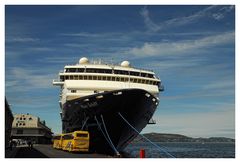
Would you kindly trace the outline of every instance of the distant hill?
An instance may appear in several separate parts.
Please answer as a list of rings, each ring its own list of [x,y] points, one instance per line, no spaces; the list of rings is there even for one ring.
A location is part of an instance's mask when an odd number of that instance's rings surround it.
[[[147,134],[142,134],[149,139],[154,142],[235,142],[235,139],[227,138],[223,137],[219,137],[201,138],[195,138],[189,137],[182,135],[178,134],[174,134],[158,133],[145,133]],[[139,142],[146,141],[140,136],[139,136],[135,138],[133,142]]]

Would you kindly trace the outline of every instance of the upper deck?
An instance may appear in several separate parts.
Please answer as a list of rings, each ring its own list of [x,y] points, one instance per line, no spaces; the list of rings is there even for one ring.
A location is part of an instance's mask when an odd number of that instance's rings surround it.
[[[97,62],[89,63],[88,59],[86,58],[81,58],[78,64],[74,65],[67,65],[64,67],[64,71],[60,72],[59,75],[59,80],[54,80],[53,83],[55,85],[63,85],[65,80],[88,80],[109,81],[124,82],[139,83],[151,85],[156,85],[160,87],[161,83],[160,79],[155,76],[154,72],[146,70],[133,68],[134,67],[130,67],[130,63],[128,61],[124,61],[119,65],[103,64],[105,63]]]

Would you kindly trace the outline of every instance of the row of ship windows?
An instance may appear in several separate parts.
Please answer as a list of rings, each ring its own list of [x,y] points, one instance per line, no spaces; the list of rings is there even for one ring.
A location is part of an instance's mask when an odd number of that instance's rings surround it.
[[[115,81],[128,82],[130,79],[130,82],[135,83],[139,83],[153,85],[157,85],[160,83],[157,81],[148,80],[142,79],[130,78],[118,77],[102,76],[82,76],[74,75],[70,75],[68,76],[60,76],[60,81],[69,80],[100,80],[111,81]]]
[[[116,74],[129,75],[134,76],[138,76],[150,78],[154,78],[153,74],[150,74],[141,72],[129,71],[121,70],[107,69],[103,69],[87,68],[67,68],[66,67],[65,72],[75,73],[79,72],[90,73],[99,73]]]

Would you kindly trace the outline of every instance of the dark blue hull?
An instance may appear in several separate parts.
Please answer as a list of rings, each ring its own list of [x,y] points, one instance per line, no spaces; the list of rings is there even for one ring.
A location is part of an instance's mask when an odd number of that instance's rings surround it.
[[[120,113],[133,126],[140,132],[146,126],[153,115],[155,111],[158,104],[158,100],[152,95],[146,91],[141,89],[122,89],[124,90],[119,90],[96,94],[72,100],[65,103],[63,107],[62,120],[63,133],[71,132],[77,130],[86,130],[90,132],[90,151],[96,151],[102,153],[113,153],[114,151],[104,136],[103,131],[106,135],[108,134],[111,140],[118,151],[122,151],[137,135],[137,133],[120,117],[118,113]],[[103,121],[105,122],[106,130],[104,128]]]

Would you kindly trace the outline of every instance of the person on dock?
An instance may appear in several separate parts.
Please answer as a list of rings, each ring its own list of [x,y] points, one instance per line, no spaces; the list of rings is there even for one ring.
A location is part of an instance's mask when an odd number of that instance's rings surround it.
[[[30,149],[34,148],[33,147],[33,143],[32,140],[29,139],[27,143]]]

